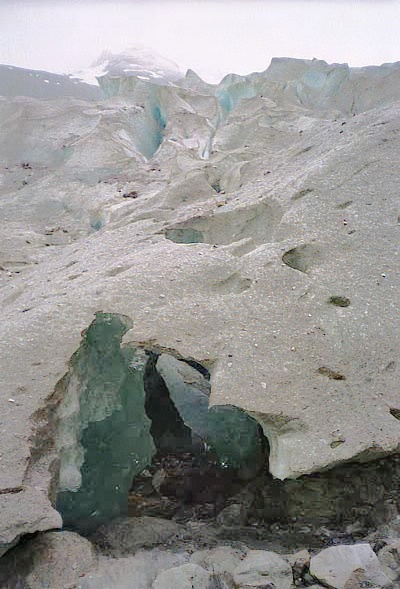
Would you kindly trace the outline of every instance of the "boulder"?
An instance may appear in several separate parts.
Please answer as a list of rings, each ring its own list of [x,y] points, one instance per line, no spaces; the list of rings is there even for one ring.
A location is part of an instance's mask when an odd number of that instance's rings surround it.
[[[304,576],[308,573],[310,564],[311,555],[308,550],[305,549],[293,554],[285,557],[288,562],[292,568],[294,581],[299,584],[304,582]]]
[[[232,503],[221,510],[217,517],[217,522],[219,526],[229,528],[238,528],[246,524],[247,520],[247,510],[245,506],[241,503]]]
[[[143,548],[149,548],[161,545],[166,545],[169,539],[176,538],[183,531],[183,527],[170,520],[160,518],[145,516],[140,517],[122,518],[99,527],[92,538],[103,553],[112,555],[118,557],[125,555],[131,555]]]
[[[81,579],[77,589],[132,589],[134,584],[134,589],[150,589],[157,575],[163,571],[169,569],[176,567],[185,563],[188,557],[187,555],[173,553],[163,550],[154,549],[150,550],[137,552],[134,556],[128,556],[121,558],[113,558],[101,557],[98,566],[95,570],[89,572]]]
[[[42,533],[23,542],[0,559],[0,587],[23,587],[27,589],[65,589],[79,583],[82,577],[88,572],[96,568],[97,560],[92,543],[75,533],[66,531]]]
[[[384,572],[378,558],[369,544],[359,544],[355,545],[341,545],[329,547],[311,558],[310,567],[310,574],[324,585],[337,589],[356,589],[369,583],[373,586],[386,587],[390,585],[391,581]]]
[[[381,565],[383,570],[388,577],[392,581],[398,581],[400,576],[400,539],[396,538],[386,540],[386,544],[378,553],[378,559]]]
[[[169,569],[160,573],[154,582],[153,589],[169,589],[173,588],[186,589],[210,589],[211,574],[199,565],[189,563]]]
[[[233,574],[234,581],[238,588],[262,588],[266,586],[274,586],[280,589],[290,589],[293,581],[292,570],[291,566],[281,557],[274,552],[259,550],[250,550],[240,564],[234,569]]]
[[[195,551],[192,555],[190,561],[193,563],[198,565],[215,574],[232,573],[244,557],[246,553],[228,546],[219,546],[214,548]]]
[[[18,488],[13,492],[6,493],[0,496],[0,517],[2,524],[0,528],[0,556],[17,543],[19,539],[22,535],[50,529],[62,528],[62,519],[59,513],[52,507],[44,490],[28,486],[25,488]]]

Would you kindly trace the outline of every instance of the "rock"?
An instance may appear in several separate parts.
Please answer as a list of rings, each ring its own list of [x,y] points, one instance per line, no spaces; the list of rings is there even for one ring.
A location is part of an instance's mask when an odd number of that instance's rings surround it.
[[[122,196],[124,197],[122,198],[130,198],[135,199],[139,196],[138,195],[137,191],[132,190],[132,191],[124,193]]]
[[[234,570],[245,556],[245,552],[233,548],[229,546],[217,546],[219,547],[203,550],[199,550],[193,553],[190,559],[191,562],[198,565],[215,574],[230,573]]]
[[[305,568],[309,567],[310,563],[311,555],[309,551],[305,549],[291,555],[290,554],[287,558],[290,565],[295,568]]]
[[[158,574],[165,570],[173,568],[183,564],[187,561],[188,555],[182,554],[171,553],[164,550],[153,549],[148,551],[139,551],[133,556],[121,558],[101,558],[97,570],[88,573],[81,579],[77,589],[149,589],[153,586],[153,583]]]
[[[310,573],[323,584],[336,589],[353,589],[358,588],[360,583],[369,583],[376,584],[372,586],[385,587],[390,585],[390,580],[384,572],[380,563],[376,555],[369,544],[358,544],[356,545],[341,545],[329,547],[311,558],[310,567]]]
[[[157,371],[164,380],[168,388],[170,397],[177,409],[185,424],[191,429],[192,435],[196,434],[201,440],[206,440],[207,434],[207,426],[208,406],[210,391],[210,384],[199,372],[187,364],[167,354],[162,354],[157,361]]]
[[[195,564],[186,564],[162,572],[158,575],[154,583],[154,589],[170,589],[174,588],[185,589],[210,589],[211,574],[203,568]]]
[[[60,514],[50,505],[46,494],[34,487],[18,489],[13,493],[0,494],[0,556],[3,554],[17,542],[21,535],[52,529],[62,528],[62,520]]]
[[[292,568],[294,582],[297,584],[302,584],[304,581],[304,577],[308,572],[310,564],[311,555],[308,550],[303,550],[291,555],[285,557],[288,562]]]
[[[390,539],[386,540],[386,544],[378,553],[378,559],[380,563],[385,574],[393,581],[399,580],[400,574],[400,539]]]
[[[237,528],[241,526],[246,524],[247,520],[247,510],[245,506],[241,503],[233,503],[221,510],[217,517],[217,522],[219,526],[224,527],[233,528]]]
[[[212,574],[210,580],[209,584],[208,589],[236,589],[235,584],[231,575],[227,573],[221,574]]]
[[[92,544],[74,532],[60,531],[43,533],[23,542],[17,547],[12,550],[0,560],[0,587],[23,587],[27,589],[64,589],[78,583],[83,575],[97,566],[97,561]]]
[[[362,589],[367,586],[371,587],[371,586],[376,588],[381,589],[381,585],[377,585],[375,582],[371,581],[363,568],[358,568],[352,572],[349,577],[344,586],[344,589]]]
[[[292,570],[289,564],[282,558],[273,552],[260,550],[250,550],[240,564],[234,569],[233,574],[234,581],[238,588],[248,588],[279,587],[279,589],[290,589],[293,581]]]
[[[110,554],[116,557],[133,554],[142,548],[148,548],[160,545],[165,545],[170,538],[175,538],[183,531],[183,527],[170,520],[146,516],[141,517],[123,518],[99,527],[93,537],[94,541],[105,554]]]
[[[388,539],[400,539],[400,516],[396,516],[391,519],[383,524],[379,525],[376,530],[371,533],[365,538],[368,542],[372,544],[378,542],[385,541]]]

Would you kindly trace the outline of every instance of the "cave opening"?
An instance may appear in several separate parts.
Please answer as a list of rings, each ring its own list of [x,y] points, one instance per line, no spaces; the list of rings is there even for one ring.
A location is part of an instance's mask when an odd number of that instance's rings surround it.
[[[227,537],[240,538],[243,534],[256,540],[271,532],[289,545],[299,545],[307,539],[310,545],[328,545],[340,541],[353,542],[358,540],[380,523],[390,520],[398,513],[400,498],[398,482],[400,475],[400,461],[397,455],[360,463],[351,462],[337,465],[331,469],[302,476],[297,479],[281,481],[273,478],[269,471],[268,459],[270,450],[268,439],[259,423],[239,408],[232,406],[210,406],[211,372],[198,361],[158,351],[145,350],[146,360],[144,374],[145,410],[151,422],[150,430],[157,450],[152,461],[134,480],[129,493],[129,515],[134,516],[145,515],[170,519],[180,522],[196,521],[216,526]]]
[[[156,448],[156,453],[150,465],[134,478],[129,495],[129,514],[133,516],[144,515],[172,518],[179,520],[196,519],[214,519],[233,497],[242,491],[249,479],[254,478],[265,467],[269,448],[261,427],[256,421],[235,407],[229,406],[208,407],[211,388],[209,370],[195,359],[176,357],[171,354],[145,350],[146,360],[144,372],[145,410],[151,423],[150,429]]]
[[[214,517],[232,496],[265,467],[269,447],[258,422],[244,411],[232,405],[209,406],[211,382],[209,369],[195,358],[185,358],[171,350],[148,349],[134,342],[121,345],[122,337],[133,326],[130,318],[122,315],[98,312],[94,320],[84,332],[80,346],[71,359],[69,370],[59,383],[57,394],[61,400],[56,411],[56,437],[54,445],[57,453],[56,507],[62,516],[65,528],[89,535],[100,525],[118,517],[145,512],[147,508],[164,516],[173,517],[197,509]]]
[[[101,525],[120,517],[145,515],[185,521],[211,521],[226,530],[257,534],[269,527],[275,533],[278,527],[291,538],[310,533],[321,537],[320,529],[328,530],[327,542],[332,530],[339,529],[353,539],[373,527],[396,517],[400,509],[400,455],[384,456],[336,465],[331,469],[283,481],[274,479],[268,469],[269,445],[260,424],[243,410],[231,405],[210,405],[211,383],[209,366],[197,359],[182,357],[177,351],[154,348],[133,342],[121,345],[122,336],[132,328],[132,320],[122,315],[100,312],[83,334],[81,344],[71,359],[68,371],[60,381],[48,407],[50,422],[37,439],[47,438],[54,431],[54,440],[44,448],[54,453],[54,502],[63,519],[65,528],[89,535]]]

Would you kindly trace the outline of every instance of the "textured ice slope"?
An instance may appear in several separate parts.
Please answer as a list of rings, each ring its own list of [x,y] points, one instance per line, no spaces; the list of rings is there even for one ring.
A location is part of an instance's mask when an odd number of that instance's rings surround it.
[[[398,385],[399,379],[399,162],[400,66],[396,64],[354,70],[318,61],[275,59],[266,72],[245,77],[229,75],[218,87],[203,83],[192,71],[176,85],[158,86],[134,77],[106,76],[100,82],[106,99],[87,102],[69,97],[46,101],[23,97],[0,97],[0,295],[3,325],[0,346],[1,398],[0,543],[8,545],[21,534],[61,524],[51,505],[58,468],[58,385],[70,369],[70,360],[81,344],[81,335],[99,311],[131,317],[133,325],[122,341],[200,362],[211,371],[211,404],[237,406],[259,421],[271,445],[270,470],[278,478],[295,477],[351,460],[367,460],[397,451],[400,440]]]

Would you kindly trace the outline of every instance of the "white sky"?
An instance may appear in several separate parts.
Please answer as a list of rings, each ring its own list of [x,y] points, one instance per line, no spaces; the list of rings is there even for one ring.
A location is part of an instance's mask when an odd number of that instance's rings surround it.
[[[346,62],[354,66],[376,64],[400,60],[400,0],[241,0],[175,0],[112,1],[102,0],[0,0],[0,63],[59,72],[73,72],[88,67],[105,50],[119,52],[133,45],[142,45],[175,62],[184,71],[190,67],[207,81],[216,82],[226,73],[233,72],[242,74],[267,69],[272,56],[282,56],[324,59],[329,62]]]

